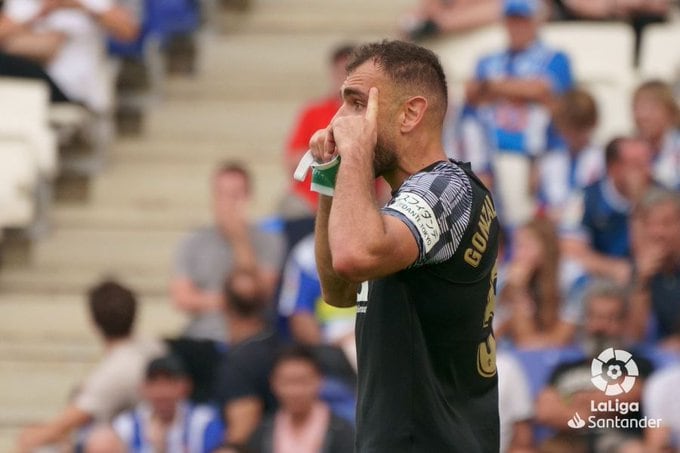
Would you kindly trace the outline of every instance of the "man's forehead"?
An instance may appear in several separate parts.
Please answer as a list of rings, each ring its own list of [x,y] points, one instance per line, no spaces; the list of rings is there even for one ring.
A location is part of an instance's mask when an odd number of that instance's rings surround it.
[[[343,93],[347,91],[360,92],[363,94],[367,95],[371,87],[381,87],[384,80],[384,75],[379,67],[375,63],[372,59],[363,63],[349,73],[346,78],[341,88]]]

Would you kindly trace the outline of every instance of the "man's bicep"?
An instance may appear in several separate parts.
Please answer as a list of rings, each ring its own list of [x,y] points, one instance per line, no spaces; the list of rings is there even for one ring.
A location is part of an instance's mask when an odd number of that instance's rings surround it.
[[[415,235],[410,225],[402,219],[388,214],[383,214],[383,218],[386,240],[384,249],[385,253],[381,258],[376,270],[377,276],[382,276],[391,274],[407,268],[416,262],[420,255],[420,249]]]

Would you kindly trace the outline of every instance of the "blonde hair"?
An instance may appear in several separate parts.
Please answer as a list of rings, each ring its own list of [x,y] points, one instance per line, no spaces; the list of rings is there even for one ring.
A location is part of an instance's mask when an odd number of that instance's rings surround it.
[[[658,79],[654,79],[642,83],[636,89],[633,96],[633,104],[637,103],[640,97],[647,97],[664,108],[669,114],[675,127],[680,127],[680,107],[674,96],[673,90],[670,85],[663,81]]]

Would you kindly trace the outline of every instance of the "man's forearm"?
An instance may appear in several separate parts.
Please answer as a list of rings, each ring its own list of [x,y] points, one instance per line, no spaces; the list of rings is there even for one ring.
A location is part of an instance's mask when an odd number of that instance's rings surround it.
[[[320,196],[315,229],[315,250],[317,267],[322,289],[322,295],[326,303],[334,306],[347,307],[354,305],[356,302],[356,295],[357,285],[343,279],[336,274],[333,268],[332,261],[332,257],[329,244],[329,220],[333,199],[324,195]]]
[[[540,79],[529,80],[513,79],[507,79],[505,80],[489,81],[487,89],[490,96],[522,101],[531,102],[547,103],[551,100],[551,95],[549,83]]]

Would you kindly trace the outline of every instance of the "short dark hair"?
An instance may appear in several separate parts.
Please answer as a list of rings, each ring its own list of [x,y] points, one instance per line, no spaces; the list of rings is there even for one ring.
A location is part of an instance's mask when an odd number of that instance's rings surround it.
[[[393,82],[401,85],[412,86],[426,91],[434,95],[434,107],[440,111],[442,122],[446,112],[448,103],[448,91],[445,73],[436,54],[430,50],[412,43],[396,40],[364,44],[355,49],[346,69],[349,74],[358,67],[371,59]]]
[[[219,177],[226,174],[233,173],[240,175],[245,180],[247,193],[251,193],[251,185],[252,185],[250,173],[244,165],[239,162],[235,161],[224,161],[218,165],[216,169],[214,174],[215,178]]]
[[[137,304],[136,296],[131,290],[112,280],[107,280],[90,289],[88,295],[88,300],[90,313],[95,324],[106,339],[115,339],[127,337],[131,334],[136,314]]]
[[[160,377],[174,379],[182,379],[188,377],[188,373],[185,365],[181,358],[174,354],[168,354],[153,359],[147,364],[145,376],[147,381],[152,381]]]
[[[307,346],[299,344],[291,344],[280,350],[276,357],[272,366],[272,372],[277,369],[280,364],[290,361],[303,361],[311,365],[319,375],[323,374],[322,366],[311,348]]]
[[[617,136],[608,142],[605,148],[605,159],[606,167],[608,167],[619,160],[622,145],[630,139],[622,136]]]
[[[596,101],[588,91],[582,88],[575,88],[563,94],[559,99],[554,115],[556,123],[579,129],[587,129],[595,127],[598,121],[598,110]]]

